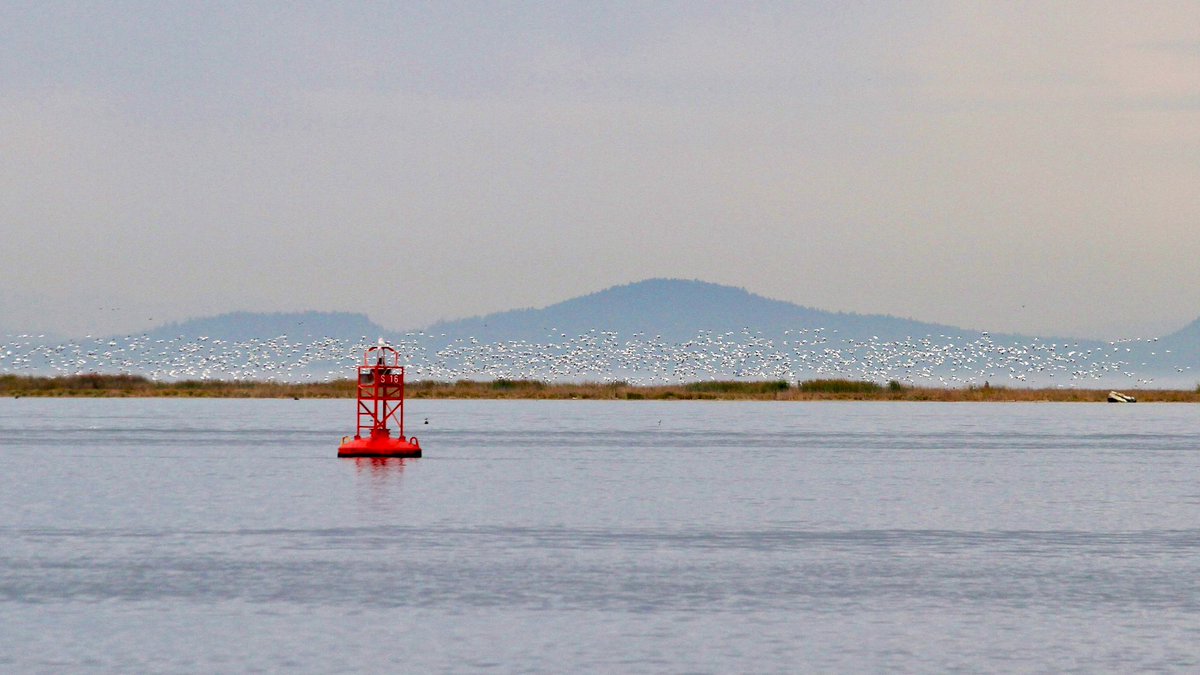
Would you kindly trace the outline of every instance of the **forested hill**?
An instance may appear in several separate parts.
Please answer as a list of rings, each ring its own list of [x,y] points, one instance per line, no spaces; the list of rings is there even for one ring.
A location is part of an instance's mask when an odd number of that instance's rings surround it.
[[[371,342],[390,333],[361,313],[307,311],[306,312],[278,313],[237,312],[167,324],[148,332],[148,336],[154,339],[170,339],[182,336],[186,339],[204,337],[229,341],[248,341],[254,339],[262,340],[284,336],[294,341],[305,340],[317,340],[328,337],[355,340],[366,337]]]
[[[788,331],[823,329],[828,336],[838,335],[844,339],[871,339],[891,340],[930,335],[979,336],[977,331],[889,316],[831,312],[766,298],[739,288],[692,280],[654,279],[611,288],[538,309],[522,309],[436,324],[427,329],[428,333],[455,338],[469,336],[483,341],[522,340],[537,342],[562,335],[572,337],[593,330],[615,332],[626,338],[640,332],[649,338],[660,336],[667,341],[686,341],[704,330],[718,333],[750,331],[773,337]]]

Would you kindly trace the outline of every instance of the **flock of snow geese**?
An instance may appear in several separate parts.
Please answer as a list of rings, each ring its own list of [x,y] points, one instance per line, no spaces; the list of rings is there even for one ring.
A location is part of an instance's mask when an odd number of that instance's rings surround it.
[[[638,333],[624,340],[615,332],[592,330],[572,337],[554,330],[546,341],[481,342],[475,338],[452,339],[421,333],[407,334],[392,342],[406,362],[408,380],[529,379],[556,382],[625,382],[642,385],[667,384],[713,380],[797,380],[821,378],[843,378],[951,387],[994,383],[1076,386],[1118,378],[1132,385],[1148,385],[1154,379],[1138,377],[1126,348],[1118,343],[1002,343],[985,334],[972,338],[944,335],[899,340],[841,339],[834,333],[819,328],[791,330],[771,339],[751,330],[724,333],[702,332],[686,342],[672,342]],[[327,381],[351,377],[366,348],[376,344],[374,339],[309,338],[294,340],[286,336],[233,342],[208,337],[153,339],[145,335],[46,343],[41,335],[6,335],[0,345],[0,374],[57,375],[100,373],[141,375],[156,380],[222,379],[290,382]]]

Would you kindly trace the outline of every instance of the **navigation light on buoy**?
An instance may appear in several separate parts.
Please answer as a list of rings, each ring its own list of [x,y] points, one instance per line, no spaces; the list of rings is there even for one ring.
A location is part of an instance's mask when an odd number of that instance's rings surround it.
[[[345,436],[338,450],[338,457],[420,457],[422,453],[417,437],[405,438],[404,433],[404,368],[399,365],[399,353],[380,339],[380,344],[366,350],[362,364],[357,367],[357,431],[353,437]],[[392,437],[389,422],[396,424],[398,437]]]

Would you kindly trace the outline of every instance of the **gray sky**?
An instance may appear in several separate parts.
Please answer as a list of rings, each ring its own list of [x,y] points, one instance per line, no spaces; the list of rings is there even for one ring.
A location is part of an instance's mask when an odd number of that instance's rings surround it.
[[[362,311],[390,329],[418,328],[436,320],[544,304],[648,277],[699,278],[822,309],[887,313],[981,329],[1095,337],[1162,335],[1200,316],[1200,2],[1129,2],[499,3],[38,2],[0,2],[0,330],[37,329],[73,334],[137,331],[170,320],[237,310],[285,311],[311,309]]]

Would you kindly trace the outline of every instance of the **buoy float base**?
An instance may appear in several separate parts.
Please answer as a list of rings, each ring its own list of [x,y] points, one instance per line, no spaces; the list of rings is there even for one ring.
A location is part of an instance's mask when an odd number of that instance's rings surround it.
[[[338,457],[366,457],[389,458],[422,457],[422,451],[415,436],[408,439],[377,435],[370,437],[345,437],[338,450]]]

